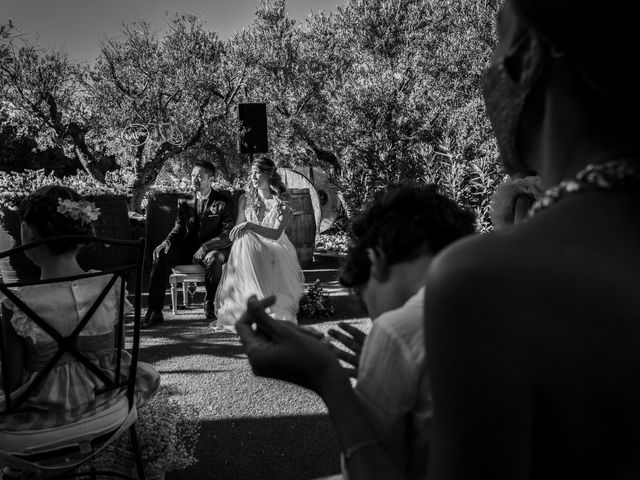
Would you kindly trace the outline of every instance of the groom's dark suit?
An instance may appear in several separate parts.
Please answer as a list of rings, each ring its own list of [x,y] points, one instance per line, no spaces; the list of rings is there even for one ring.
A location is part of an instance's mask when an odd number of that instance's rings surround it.
[[[213,302],[221,276],[222,266],[228,257],[232,242],[229,238],[229,234],[234,224],[232,199],[212,189],[204,202],[195,196],[179,199],[175,226],[165,239],[171,243],[169,255],[160,254],[152,266],[148,300],[149,310],[160,312],[163,307],[166,288],[170,272],[170,264],[202,264],[205,268],[206,302]],[[206,257],[197,261],[193,256],[200,247],[205,251]]]

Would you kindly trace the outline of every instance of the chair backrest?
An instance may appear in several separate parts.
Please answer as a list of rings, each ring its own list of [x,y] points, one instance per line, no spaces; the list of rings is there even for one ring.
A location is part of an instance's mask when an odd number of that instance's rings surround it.
[[[145,240],[123,240],[101,237],[73,236],[64,236],[35,241],[0,253],[0,259],[58,240],[74,240],[86,245],[99,244],[130,248],[135,251],[135,255],[127,255],[124,260],[135,258],[134,263],[127,263],[105,270],[45,280],[27,281],[0,284],[0,293],[6,297],[31,320],[55,341],[54,347],[47,351],[47,358],[27,388],[18,395],[11,396],[7,372],[8,370],[6,340],[0,327],[0,357],[2,372],[2,389],[5,395],[5,408],[0,410],[0,416],[18,413],[25,410],[25,401],[44,381],[61,359],[71,357],[87,367],[104,385],[96,394],[100,394],[116,390],[126,391],[130,407],[134,402],[134,392],[140,333],[140,321],[143,261]],[[74,281],[79,282],[104,275],[106,283],[85,314],[70,334],[63,335],[46,320],[42,318],[30,308],[28,298],[21,299],[15,292],[16,288]],[[113,334],[113,346],[116,359],[114,372],[112,377],[96,366],[87,355],[92,346],[82,344],[87,341],[87,336],[79,336],[114,286],[120,281],[119,297],[116,302],[117,310],[114,314],[117,318]],[[131,363],[123,366],[122,351],[125,346],[125,280],[129,280],[129,290],[133,286],[133,337],[130,347]],[[125,366],[128,371],[123,375]]]

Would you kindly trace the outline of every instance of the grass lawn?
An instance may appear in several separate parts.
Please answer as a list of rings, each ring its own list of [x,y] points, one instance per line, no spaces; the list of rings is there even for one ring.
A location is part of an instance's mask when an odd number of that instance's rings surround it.
[[[310,479],[339,472],[339,447],[324,405],[314,393],[287,383],[253,376],[237,335],[212,331],[203,316],[202,308],[179,310],[175,316],[165,309],[165,324],[143,332],[140,351],[141,359],[153,364],[162,374],[162,388],[181,403],[195,406],[200,412],[201,433],[197,453],[198,463],[188,469],[167,473],[167,480],[197,479]],[[323,286],[331,295],[336,312],[331,321],[317,322],[314,326],[325,331],[344,319],[367,330],[368,323],[354,298],[337,285],[335,265],[325,262],[311,266],[305,273],[308,283],[320,278]]]

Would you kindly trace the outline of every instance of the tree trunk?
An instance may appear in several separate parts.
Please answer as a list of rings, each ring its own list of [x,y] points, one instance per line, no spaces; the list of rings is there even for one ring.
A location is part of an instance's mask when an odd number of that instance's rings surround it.
[[[215,156],[215,161],[212,162],[215,164],[217,170],[225,181],[232,183],[233,179],[228,167],[227,161],[225,153],[221,148],[216,145],[212,143],[208,143],[203,146],[205,150],[213,152]]]
[[[86,171],[91,175],[99,182],[105,184],[105,174],[106,172],[100,162],[95,157],[86,144],[85,137],[86,130],[74,122],[69,124],[67,129],[67,133],[72,139],[75,149],[76,154]]]
[[[142,201],[149,188],[155,181],[168,158],[179,154],[194,146],[201,139],[204,129],[204,122],[201,122],[198,128],[188,141],[180,146],[167,142],[162,143],[151,160],[143,165],[138,170],[137,177],[132,187],[132,199],[129,207],[136,212],[141,212],[142,208]],[[209,102],[211,97],[209,97],[200,108],[201,112]]]
[[[291,123],[294,131],[312,150],[321,164],[328,164],[330,167],[333,175],[339,175],[341,168],[339,161],[335,155],[331,152],[320,148],[303,127],[296,122],[292,121]]]
[[[138,171],[137,176],[132,187],[132,198],[129,205],[130,209],[136,212],[141,212],[142,208],[142,202],[146,193],[154,183],[158,176],[167,159],[181,152],[182,148],[166,142],[159,147],[152,159],[144,164]]]

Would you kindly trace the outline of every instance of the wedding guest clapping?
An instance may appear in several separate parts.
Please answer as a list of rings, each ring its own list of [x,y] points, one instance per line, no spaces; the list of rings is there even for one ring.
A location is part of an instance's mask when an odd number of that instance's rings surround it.
[[[351,222],[352,242],[345,264],[340,271],[340,282],[356,291],[374,323],[364,343],[361,354],[350,354],[341,349],[336,349],[339,357],[349,362],[358,357],[356,393],[369,421],[386,449],[409,478],[423,478],[426,474],[429,425],[432,414],[431,396],[426,368],[423,326],[423,303],[426,272],[434,256],[449,244],[475,231],[475,217],[472,212],[461,209],[454,201],[439,193],[435,185],[421,186],[396,185],[380,192],[372,203]],[[331,328],[328,333],[350,348],[360,336],[346,323],[344,333]]]

